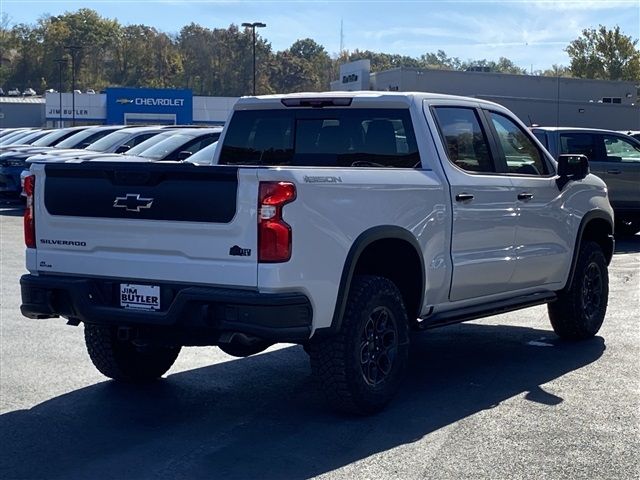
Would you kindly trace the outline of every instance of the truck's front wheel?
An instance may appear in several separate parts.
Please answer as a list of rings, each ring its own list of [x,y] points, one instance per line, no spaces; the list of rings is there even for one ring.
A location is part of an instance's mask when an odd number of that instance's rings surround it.
[[[604,320],[608,301],[608,274],[606,260],[601,248],[596,242],[591,241],[584,243],[579,253],[574,276],[571,287],[558,295],[558,299],[548,305],[548,312],[552,326],[557,335],[564,339],[575,340],[590,338],[597,334]]]
[[[331,337],[312,341],[309,346],[312,371],[331,406],[338,410],[353,413],[370,414],[382,409],[396,393],[408,363],[409,336],[407,315],[400,292],[394,283],[385,278],[373,276],[357,276],[354,280],[350,290],[346,308],[340,331]]]
[[[180,347],[146,346],[137,346],[131,341],[118,339],[117,327],[88,324],[84,324],[85,341],[90,358],[97,369],[104,375],[112,379],[136,383],[154,380],[162,376],[174,363],[180,351]]]

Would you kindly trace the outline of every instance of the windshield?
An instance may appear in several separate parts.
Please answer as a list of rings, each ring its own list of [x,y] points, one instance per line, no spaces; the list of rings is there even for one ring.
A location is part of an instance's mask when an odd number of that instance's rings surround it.
[[[120,127],[114,127],[112,128],[97,128],[99,129],[90,128],[74,134],[57,144],[56,148],[66,149],[71,148],[81,148],[108,135]]]
[[[78,131],[76,130],[71,130],[62,129],[60,130],[56,130],[43,137],[36,141],[31,145],[41,147],[53,146],[58,142],[72,135]]]
[[[124,142],[131,136],[131,133],[126,131],[118,131],[111,133],[96,141],[95,141],[86,147],[86,150],[94,151],[99,152],[105,152],[111,149],[113,146],[122,144]]]
[[[180,133],[174,134],[140,153],[139,156],[146,158],[158,160],[163,158],[194,138],[194,136]]]
[[[31,144],[35,141],[43,137],[49,133],[49,131],[37,131],[28,136],[23,138],[24,139],[20,140],[26,144]]]
[[[207,164],[212,164],[215,152],[218,142],[216,141],[204,148],[195,153],[189,157],[187,161],[192,163]]]
[[[7,135],[7,136],[1,139],[0,140],[0,144],[5,145],[11,144],[15,144],[16,141],[27,136],[32,132],[30,131],[19,131]]]
[[[58,148],[65,148],[63,149],[73,148],[80,144],[86,139],[95,133],[95,131],[91,129],[86,129],[88,130],[81,131],[73,134],[67,138],[59,142],[56,146]]]
[[[7,137],[18,133],[24,131],[28,130],[26,129],[17,128],[15,129],[8,129],[1,131],[0,132],[0,140]]]
[[[140,154],[151,147],[175,134],[175,132],[166,132],[155,136],[147,140],[132,148],[127,151],[127,155],[132,155],[136,156]]]

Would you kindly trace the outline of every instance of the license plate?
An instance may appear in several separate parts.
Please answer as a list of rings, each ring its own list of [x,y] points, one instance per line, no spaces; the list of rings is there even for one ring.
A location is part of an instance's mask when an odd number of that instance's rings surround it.
[[[120,284],[120,307],[131,309],[154,310],[160,310],[160,287],[158,286],[141,285],[133,284]]]

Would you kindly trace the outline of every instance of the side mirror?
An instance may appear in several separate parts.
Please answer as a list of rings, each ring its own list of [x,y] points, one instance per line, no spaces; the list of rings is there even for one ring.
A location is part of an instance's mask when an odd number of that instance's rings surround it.
[[[585,155],[579,154],[561,154],[558,159],[558,175],[559,177],[557,181],[558,186],[561,190],[569,181],[584,179],[590,172],[588,159]]]
[[[178,153],[177,160],[179,161],[183,161],[190,157],[192,154],[192,152],[186,151],[181,151]]]
[[[126,145],[120,145],[116,150],[114,153],[119,154],[127,152],[131,147],[130,146],[125,144]]]

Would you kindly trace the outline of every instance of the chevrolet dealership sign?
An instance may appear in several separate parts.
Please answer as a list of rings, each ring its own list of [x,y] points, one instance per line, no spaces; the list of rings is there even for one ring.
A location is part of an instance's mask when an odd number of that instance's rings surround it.
[[[117,104],[125,105],[132,104],[140,106],[142,105],[151,106],[184,107],[184,99],[170,98],[145,98],[137,97],[133,99],[129,98],[120,98],[116,100]]]
[[[120,124],[125,123],[125,119],[133,115],[143,115],[150,120],[155,116],[162,119],[170,115],[175,117],[175,123],[182,124],[191,124],[193,119],[193,98],[191,89],[157,89],[135,88],[106,88],[107,106],[107,124]]]
[[[106,96],[99,94],[76,94],[74,100],[71,93],[62,93],[62,110],[60,104],[60,93],[46,93],[46,106],[45,115],[47,120],[70,120],[75,117],[76,121],[103,121],[106,117]],[[75,103],[75,116],[73,108]]]

